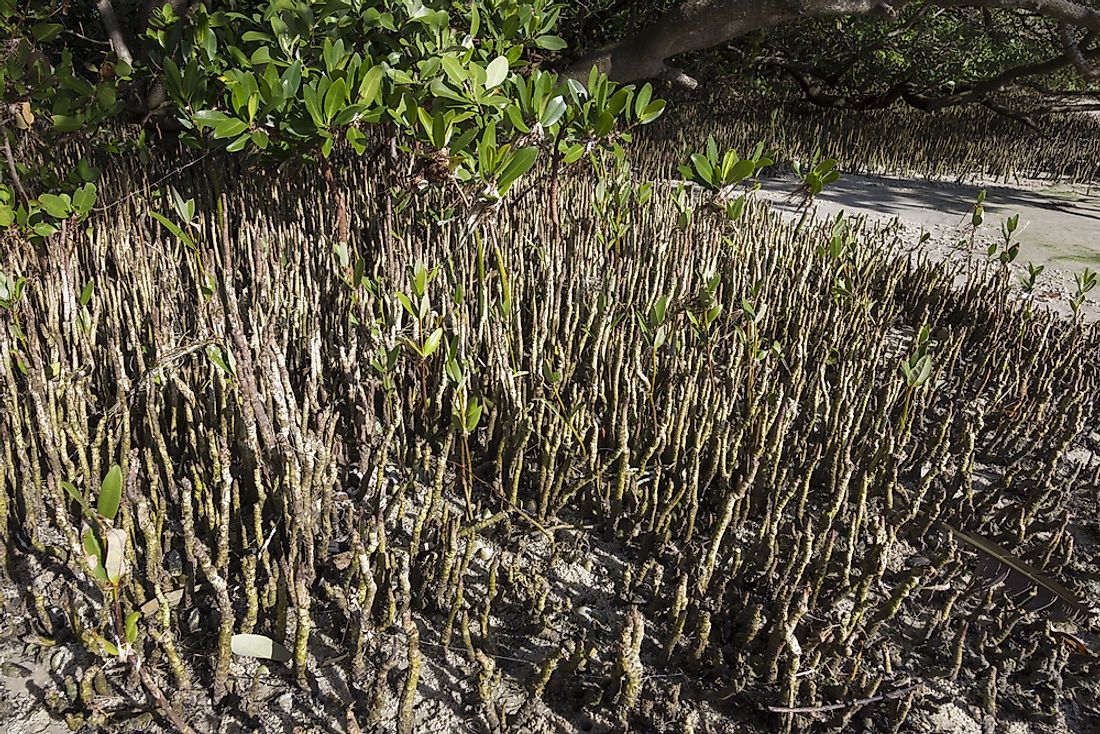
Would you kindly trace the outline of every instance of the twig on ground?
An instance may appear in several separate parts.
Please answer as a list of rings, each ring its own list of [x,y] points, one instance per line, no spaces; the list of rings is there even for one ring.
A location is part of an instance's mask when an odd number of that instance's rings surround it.
[[[892,699],[900,698],[924,686],[923,680],[918,682],[886,693],[870,697],[840,703],[816,706],[789,707],[779,706],[768,706],[767,710],[774,713],[821,713],[857,707]]]
[[[139,668],[138,671],[142,684],[156,701],[163,714],[180,734],[195,734],[195,732],[179,715],[172,707],[156,682],[145,668]]]

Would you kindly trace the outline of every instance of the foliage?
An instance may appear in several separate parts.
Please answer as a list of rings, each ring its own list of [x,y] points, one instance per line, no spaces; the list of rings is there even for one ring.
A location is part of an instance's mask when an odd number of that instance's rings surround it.
[[[495,202],[546,153],[568,164],[579,160],[587,150],[630,138],[629,128],[656,120],[665,104],[653,98],[651,86],[618,86],[594,70],[586,85],[539,68],[566,44],[554,33],[563,6],[546,0],[528,2],[411,0],[396,3],[335,0],[241,0],[213,5],[199,2],[179,17],[170,3],[152,11],[146,25],[136,17],[121,30],[144,53],[131,62],[79,39],[73,20],[51,4],[16,5],[0,1],[0,28],[14,39],[0,69],[3,102],[17,113],[14,126],[2,131],[8,143],[23,153],[14,163],[27,194],[20,203],[12,186],[0,187],[0,226],[16,225],[27,237],[50,237],[67,218],[84,219],[96,201],[96,171],[84,163],[63,174],[50,150],[73,137],[118,149],[149,151],[144,134],[121,134],[119,125],[134,122],[175,128],[182,143],[197,150],[240,153],[247,162],[281,162],[292,158],[327,161],[339,147],[361,154],[382,154],[390,137],[404,154],[422,160],[411,183],[419,186],[451,180],[476,186],[482,197]],[[155,108],[145,106],[164,87]]]

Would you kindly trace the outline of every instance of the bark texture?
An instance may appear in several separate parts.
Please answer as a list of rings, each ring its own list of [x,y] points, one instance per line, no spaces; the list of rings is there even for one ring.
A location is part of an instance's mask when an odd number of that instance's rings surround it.
[[[656,22],[644,28],[636,34],[580,59],[569,72],[579,78],[585,77],[594,65],[616,81],[627,82],[639,79],[672,78],[693,87],[694,82],[666,63],[666,59],[678,54],[710,48],[756,30],[815,17],[876,14],[892,16],[901,3],[889,3],[882,0],[687,0],[666,13]]]
[[[655,22],[629,37],[581,58],[567,72],[576,78],[585,78],[592,67],[596,66],[615,81],[626,82],[643,79],[673,79],[694,87],[695,81],[666,63],[667,59],[678,54],[710,48],[753,31],[812,18],[865,15],[891,18],[911,0],[685,0]],[[941,7],[974,7],[1005,10],[1018,10],[1039,15],[1073,28],[1100,31],[1100,10],[1080,2],[1069,0],[932,0],[929,4]]]

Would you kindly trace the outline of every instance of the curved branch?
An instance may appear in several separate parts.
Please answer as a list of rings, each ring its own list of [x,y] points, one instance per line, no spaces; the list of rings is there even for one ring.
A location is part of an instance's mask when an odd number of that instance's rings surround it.
[[[666,65],[666,59],[679,54],[713,47],[753,31],[812,18],[847,16],[879,16],[892,18],[912,0],[685,0],[653,23],[631,36],[582,58],[572,65],[567,73],[574,78],[584,78],[594,65],[614,80],[624,82],[642,79],[676,77],[683,73]],[[1073,0],[928,0],[928,5],[939,7],[968,7],[1026,12],[1078,28],[1100,33],[1100,10]]]
[[[625,82],[639,79],[674,77],[682,73],[666,65],[665,60],[678,54],[709,48],[756,30],[805,19],[849,15],[884,15],[890,17],[909,0],[746,0],[685,0],[633,36],[581,58],[571,66],[567,73],[574,78],[584,78],[594,65],[616,81]]]
[[[908,82],[897,83],[882,92],[857,96],[833,94],[826,91],[810,77],[825,78],[808,69],[789,63],[774,64],[791,76],[800,87],[806,100],[816,105],[836,109],[863,110],[887,108],[900,99],[921,111],[932,112],[949,107],[975,103],[980,103],[994,111],[1034,127],[1035,123],[1032,117],[1025,113],[1009,109],[989,99],[990,96],[1016,85],[1019,80],[1034,76],[1046,75],[1069,67],[1074,61],[1069,52],[1045,61],[1011,67],[990,78],[956,90],[948,94],[936,95],[918,91]],[[1088,64],[1100,58],[1100,47],[1083,51],[1079,50],[1082,62]]]

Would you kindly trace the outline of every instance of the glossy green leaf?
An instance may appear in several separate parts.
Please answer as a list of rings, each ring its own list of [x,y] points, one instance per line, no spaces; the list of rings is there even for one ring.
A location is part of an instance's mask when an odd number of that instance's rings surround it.
[[[136,641],[138,632],[138,622],[142,615],[140,611],[133,611],[126,617],[124,625],[125,633],[125,638],[128,643],[132,644]]]
[[[451,82],[457,85],[461,85],[468,78],[468,74],[459,61],[453,55],[444,55],[441,61],[442,67],[448,78]]]
[[[89,181],[75,191],[72,198],[72,203],[78,214],[85,215],[91,210],[95,203],[97,198],[97,186]]]
[[[97,512],[109,520],[114,520],[119,509],[122,489],[122,476],[121,469],[118,464],[113,464],[101,484],[97,500]]]
[[[38,200],[43,209],[51,216],[57,219],[63,219],[69,216],[71,212],[71,201],[67,195],[58,195],[45,193],[38,196]]]
[[[242,120],[230,117],[213,123],[212,127],[214,132],[215,139],[223,139],[238,136],[248,128],[248,125]]]
[[[325,117],[325,121],[331,123],[341,109],[345,106],[347,99],[347,88],[344,79],[339,79],[330,85],[326,93],[324,105]]]
[[[538,149],[534,147],[528,147],[516,151],[497,179],[497,189],[502,196],[514,182],[531,169],[538,155]]]
[[[379,65],[371,68],[365,73],[358,89],[359,101],[366,104],[373,104],[380,101],[381,84],[384,77],[384,71],[383,66]]]

